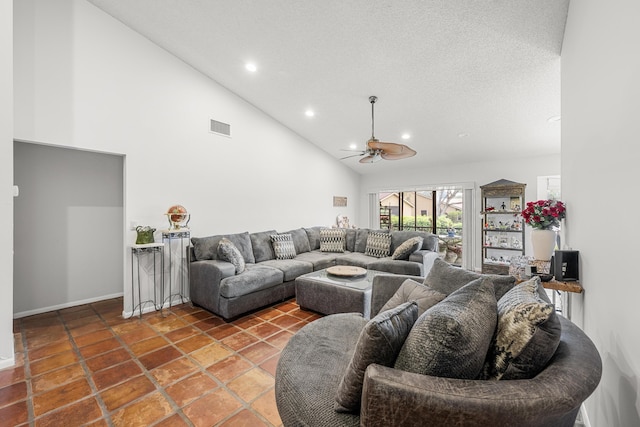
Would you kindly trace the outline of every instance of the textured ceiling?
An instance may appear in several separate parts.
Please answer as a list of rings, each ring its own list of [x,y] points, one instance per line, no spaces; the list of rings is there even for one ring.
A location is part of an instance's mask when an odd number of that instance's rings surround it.
[[[351,142],[363,149],[371,131],[369,95],[377,95],[375,136],[380,140],[405,143],[419,152],[414,158],[360,165],[357,157],[341,161],[363,174],[402,168],[417,168],[440,162],[462,163],[543,155],[560,152],[560,122],[547,122],[550,117],[560,115],[560,56],[569,0],[405,0],[401,1],[343,0],[252,0],[88,0],[252,104],[336,158],[344,157]],[[248,60],[256,63],[259,71],[253,75],[243,68]],[[309,107],[317,114],[311,119],[303,114]],[[412,135],[410,140],[400,140],[403,132]]]

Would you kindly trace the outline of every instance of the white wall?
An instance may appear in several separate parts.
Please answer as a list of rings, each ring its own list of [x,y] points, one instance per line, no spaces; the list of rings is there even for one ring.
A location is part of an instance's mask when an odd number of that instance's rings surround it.
[[[640,181],[637,148],[640,131],[640,52],[639,48],[640,34],[640,3],[635,0],[582,0],[571,1],[562,54],[562,194],[568,205],[566,224],[566,243],[580,251],[581,281],[585,291],[583,300],[576,300],[575,308],[582,313],[583,328],[596,344],[603,361],[603,375],[600,385],[586,405],[591,427],[627,427],[640,425],[640,311],[638,307],[640,289],[635,271],[640,237],[636,214],[639,206],[636,188]]]
[[[474,239],[466,242],[472,245],[472,250],[474,263],[472,267],[479,268],[481,260],[481,252],[478,245],[481,240],[480,217],[480,191],[479,186],[503,179],[527,184],[525,200],[530,201],[537,200],[537,177],[545,175],[557,175],[560,171],[560,155],[533,158],[517,159],[507,162],[500,161],[463,164],[427,165],[420,169],[404,170],[399,173],[389,174],[369,174],[361,176],[361,188],[362,188],[360,217],[362,221],[368,217],[366,194],[391,189],[411,189],[429,185],[443,185],[469,183],[474,183],[476,196],[474,202],[477,215],[472,218],[473,222],[472,226]],[[530,227],[526,228],[525,253],[530,256],[532,252],[529,236]]]
[[[0,240],[0,296],[0,353],[0,369],[13,365],[14,359],[13,320],[12,322],[13,304],[13,218],[12,213],[13,209],[13,0],[0,0],[0,94],[0,151],[0,212],[5,213],[3,223],[6,232]]]
[[[162,229],[168,226],[164,213],[169,206],[179,202],[193,215],[190,224],[193,236],[272,229],[283,230],[303,226],[333,224],[338,212],[354,218],[358,207],[358,179],[356,174],[333,158],[217,84],[83,0],[22,0],[15,3],[15,139],[125,154],[125,224],[136,223]],[[231,124],[232,139],[208,133],[209,118]],[[126,308],[130,302],[129,268],[126,264],[123,282]],[[333,208],[333,195],[348,197],[348,208]],[[126,231],[125,245],[135,242],[135,231]],[[124,247],[121,258],[127,264],[129,259]]]
[[[122,282],[123,272],[122,254],[123,240],[123,160],[122,156],[20,142],[16,142],[14,149],[14,183],[19,186],[20,194],[14,201],[14,317],[21,317],[111,296],[120,296],[123,292]]]

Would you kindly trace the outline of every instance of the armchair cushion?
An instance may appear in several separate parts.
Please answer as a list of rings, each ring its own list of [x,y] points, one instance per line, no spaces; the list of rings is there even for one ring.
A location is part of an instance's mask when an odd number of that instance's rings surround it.
[[[415,301],[418,306],[418,316],[421,316],[425,311],[441,301],[447,296],[411,279],[406,279],[395,293],[379,311],[382,312],[389,310],[409,301]]]
[[[481,373],[497,322],[497,307],[492,281],[484,277],[473,281],[454,292],[442,301],[429,309],[419,317],[401,349],[395,364],[395,368],[410,372],[441,377],[465,379],[476,379]]]
[[[369,321],[360,333],[354,352],[338,388],[334,409],[339,412],[359,412],[362,391],[362,387],[365,371],[370,364],[375,363],[385,366],[392,366],[407,336],[418,316],[418,304],[414,301],[410,301],[389,310],[381,313]]]
[[[483,277],[490,278],[494,284],[496,300],[499,300],[506,292],[512,288],[515,282],[515,276],[482,274],[463,269],[463,268],[453,266],[440,258],[434,260],[433,266],[424,280],[424,284],[443,293],[448,295],[465,285],[474,280]]]
[[[560,323],[552,304],[540,298],[538,291],[541,279],[537,276],[527,281],[519,284],[503,296],[498,303],[498,323],[496,333],[489,351],[484,371],[484,378],[489,379],[525,379],[532,378],[536,375],[547,365],[557,348],[560,340],[561,330]]]

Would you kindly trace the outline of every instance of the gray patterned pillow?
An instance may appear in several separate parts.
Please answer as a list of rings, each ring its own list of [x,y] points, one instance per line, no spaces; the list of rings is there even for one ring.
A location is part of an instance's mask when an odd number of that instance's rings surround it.
[[[382,312],[369,321],[360,333],[352,358],[338,387],[334,409],[338,412],[359,412],[365,371],[369,364],[375,363],[385,366],[392,366],[410,330],[418,317],[418,308],[416,302],[412,301],[403,304],[388,311]]]
[[[275,258],[280,260],[287,259],[293,259],[297,255],[296,252],[292,236],[291,234],[278,234],[276,235],[271,235],[270,237],[273,247],[275,254]]]
[[[415,301],[418,305],[418,316],[422,315],[425,311],[441,301],[447,296],[411,279],[406,279],[394,294],[380,310],[380,313],[396,307],[406,302]]]
[[[411,254],[415,252],[421,248],[423,243],[424,238],[417,236],[408,239],[396,248],[392,255],[392,259],[407,260]]]
[[[439,303],[427,310],[415,323],[396,360],[395,368],[405,371],[434,376],[464,379],[476,379],[482,372],[485,360],[494,332],[497,320],[497,305],[491,280],[485,278],[475,280],[456,291]]]
[[[386,233],[374,232],[370,232],[368,236],[365,250],[364,254],[370,256],[378,258],[386,257],[390,255],[391,238],[391,234]]]
[[[476,279],[486,277],[492,280],[495,288],[496,300],[499,300],[506,292],[512,288],[515,282],[515,277],[504,275],[497,275],[481,274],[458,267],[453,266],[441,259],[436,258],[432,267],[425,279],[424,284],[432,288],[448,295],[472,281]]]
[[[320,230],[320,250],[323,252],[344,252],[345,248],[345,230],[336,228],[332,229],[327,228]]]
[[[236,274],[242,273],[246,267],[244,258],[238,248],[237,248],[232,241],[224,237],[219,240],[217,251],[218,258],[231,263],[235,266]]]
[[[532,378],[536,375],[546,366],[556,350],[560,341],[561,329],[560,322],[552,304],[542,299],[538,293],[541,279],[537,276],[527,281],[519,284],[505,294],[498,302],[498,320],[497,329],[485,363],[483,379],[525,379]]]

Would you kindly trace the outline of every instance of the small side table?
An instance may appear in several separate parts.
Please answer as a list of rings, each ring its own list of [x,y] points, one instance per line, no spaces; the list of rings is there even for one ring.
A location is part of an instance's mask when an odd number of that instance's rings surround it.
[[[583,289],[579,282],[575,281],[558,281],[554,279],[547,282],[542,282],[543,287],[554,291],[552,300],[552,304],[556,305],[556,293],[560,294],[561,300],[562,313],[567,319],[571,320],[571,299],[568,293],[582,293]]]
[[[186,291],[189,287],[189,272],[190,264],[189,260],[190,232],[189,228],[162,230],[162,238],[166,247],[165,256],[168,260],[168,296],[163,299],[164,303],[169,299],[169,308],[171,307],[175,296],[179,296],[182,303],[186,302],[188,298]]]
[[[142,317],[144,304],[152,303],[155,310],[161,309],[162,305],[164,289],[164,243],[151,243],[149,244],[137,244],[131,245],[131,288],[132,310],[131,318],[135,315],[136,308],[138,310],[140,317]],[[141,268],[140,263],[144,255],[147,255],[143,258],[149,259],[152,263],[152,277],[153,299],[142,300]],[[158,287],[160,290],[160,297],[158,300]],[[137,305],[136,302],[136,287],[137,289]],[[157,268],[159,261],[161,267]]]

